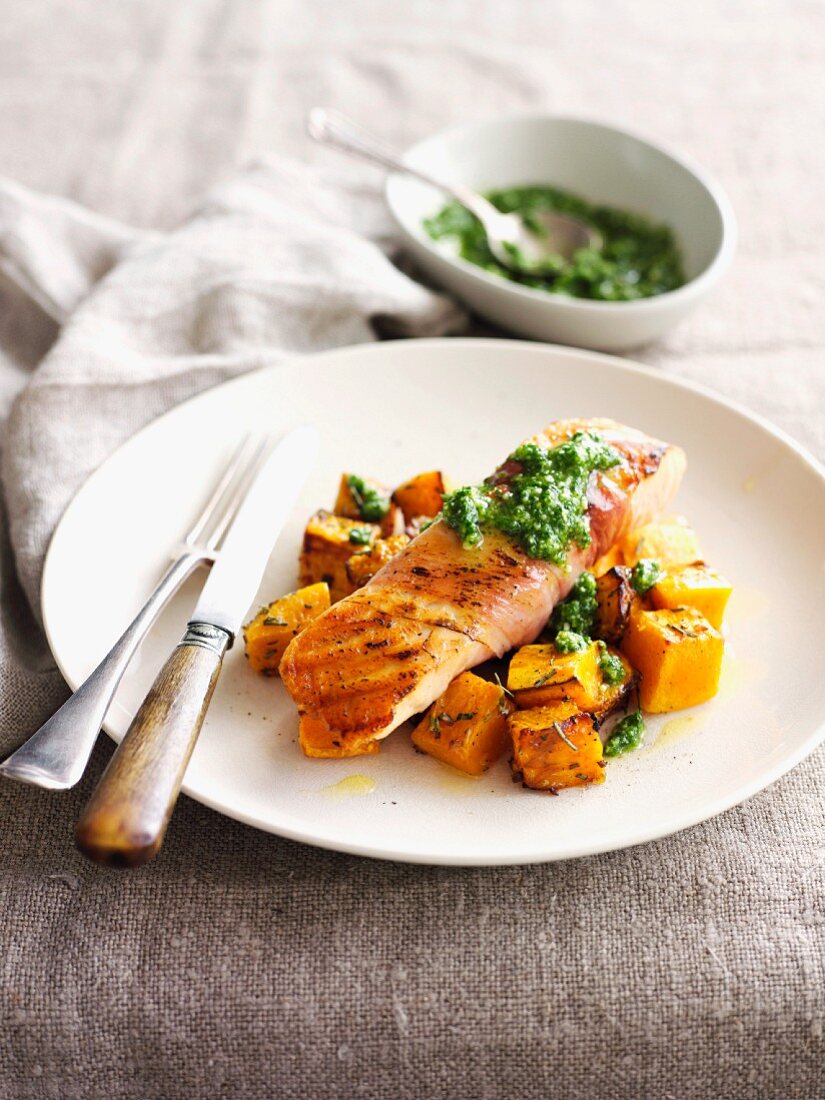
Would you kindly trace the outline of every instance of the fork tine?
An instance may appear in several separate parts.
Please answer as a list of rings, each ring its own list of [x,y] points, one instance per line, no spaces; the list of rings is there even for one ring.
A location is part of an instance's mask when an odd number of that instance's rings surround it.
[[[272,445],[271,439],[265,436],[258,443],[242,474],[236,481],[223,504],[222,514],[217,518],[212,530],[205,544],[207,550],[214,550],[233,521],[239,507],[244,499],[251,484],[268,455]]]
[[[186,544],[195,545],[207,529],[211,522],[215,517],[224,496],[238,473],[244,454],[248,450],[253,437],[250,433],[245,436],[235,451],[232,458],[192,528],[183,540]]]

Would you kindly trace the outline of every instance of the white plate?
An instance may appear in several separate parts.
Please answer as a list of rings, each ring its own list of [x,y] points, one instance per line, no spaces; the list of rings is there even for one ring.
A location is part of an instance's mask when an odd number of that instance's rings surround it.
[[[309,761],[296,748],[296,713],[279,681],[253,676],[238,645],[229,654],[183,789],[192,797],[243,822],[297,840],[364,855],[427,863],[508,864],[559,859],[616,849],[673,833],[741,802],[783,774],[822,741],[825,691],[820,640],[825,610],[825,473],[809,456],[767,425],[701,390],[617,359],[566,349],[502,341],[450,340],[386,343],[336,351],[278,365],[213,389],[155,421],[128,442],[88,480],[65,514],[49,550],[43,584],[43,615],[56,661],[73,688],[88,674],[145,598],[237,438],[252,427],[279,430],[310,420],[322,430],[322,455],[289,526],[275,549],[255,606],[294,588],[302,523],[317,506],[330,505],[343,467],[395,483],[420,470],[440,465],[459,481],[483,478],[520,440],[560,416],[612,416],[686,447],[690,467],[677,504],[696,524],[708,558],[736,584],[728,621],[728,666],[718,699],[694,711],[651,721],[646,748],[609,764],[605,785],[552,797],[513,785],[505,759],[480,779],[470,779],[413,750],[406,729],[395,732],[378,756],[342,761]],[[196,577],[164,615],[124,680],[105,728],[117,740],[123,735],[139,700],[182,631],[198,587]]]

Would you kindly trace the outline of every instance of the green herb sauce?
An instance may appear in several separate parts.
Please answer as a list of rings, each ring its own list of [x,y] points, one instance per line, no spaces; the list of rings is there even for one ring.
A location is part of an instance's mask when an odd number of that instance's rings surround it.
[[[608,652],[606,644],[602,641],[598,641],[600,653],[598,663],[603,683],[612,686],[623,682],[625,678],[625,668],[619,657]]]
[[[559,653],[581,652],[587,649],[590,643],[589,639],[581,634],[570,630],[561,630],[556,634],[554,642],[555,647]]]
[[[519,273],[499,264],[490,252],[481,223],[459,203],[451,202],[422,224],[432,239],[455,239],[462,258],[504,278],[552,293],[603,301],[628,301],[655,296],[679,288],[685,281],[680,254],[673,232],[667,226],[653,222],[644,216],[590,203],[574,194],[550,186],[525,186],[487,192],[487,197],[501,212],[521,214],[531,228],[538,229],[530,214],[550,211],[573,216],[597,229],[605,241],[601,250],[581,249],[568,261],[552,256],[541,272]]]
[[[604,749],[604,755],[608,757],[615,757],[636,749],[641,745],[645,731],[645,725],[640,709],[634,713],[626,716],[617,724],[612,734],[605,744]]]
[[[474,486],[464,486],[445,496],[442,512],[443,520],[455,530],[465,548],[470,548],[478,545],[483,541],[482,524],[487,516],[489,503],[482,489]]]
[[[632,567],[630,582],[635,591],[641,595],[645,595],[661,578],[663,571],[658,561],[651,559],[641,559]]]
[[[390,506],[390,498],[378,492],[376,488],[367,484],[364,479],[356,475],[348,475],[347,480],[347,486],[358,509],[360,518],[369,522],[379,522],[388,514]]]
[[[567,598],[555,607],[551,617],[549,627],[551,633],[557,634],[564,631],[574,632],[589,639],[594,625],[597,609],[595,576],[589,572],[583,572],[576,581]]]
[[[545,449],[533,443],[522,444],[494,474],[479,486],[465,486],[445,496],[442,515],[445,522],[456,531],[465,547],[477,546],[483,541],[483,528],[495,528],[513,537],[531,557],[549,561],[563,568],[571,543],[583,548],[590,544],[586,493],[591,473],[612,468],[620,462],[620,455],[595,432],[576,432],[572,437],[554,448]]]
[[[593,643],[592,635],[597,611],[596,588],[596,579],[592,573],[585,572],[580,575],[567,598],[555,608],[548,624],[548,630],[553,638],[556,649],[562,653],[582,651]],[[610,653],[604,641],[598,639],[599,654],[598,665],[603,683],[610,686],[621,683],[625,678],[625,669],[619,657]]]
[[[372,531],[368,528],[352,528],[349,533],[348,538],[350,543],[354,545],[363,546],[369,545],[372,539]]]

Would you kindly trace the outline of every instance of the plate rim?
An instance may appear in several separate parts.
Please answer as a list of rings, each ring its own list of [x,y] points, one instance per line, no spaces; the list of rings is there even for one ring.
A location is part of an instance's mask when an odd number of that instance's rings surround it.
[[[494,348],[517,348],[550,359],[559,354],[569,358],[596,362],[652,381],[678,391],[689,391],[744,419],[780,443],[815,474],[825,488],[825,466],[807,448],[759,413],[699,382],[663,373],[660,369],[621,356],[563,345],[515,339],[470,336],[466,337],[404,338],[343,346],[314,353],[287,356],[207,387],[150,420],[115,448],[87,477],[65,508],[51,536],[44,561],[40,591],[40,608],[44,631],[54,661],[73,692],[79,683],[69,676],[54,644],[48,597],[60,533],[80,497],[93,490],[97,478],[112,459],[124,449],[131,446],[164,419],[174,417],[182,407],[208,398],[217,390],[247,383],[253,377],[300,361],[311,370],[314,363],[356,353],[379,356],[387,347],[407,346],[411,350]],[[316,847],[363,857],[428,866],[514,866],[565,861],[629,848],[665,838],[712,819],[770,787],[812,753],[825,739],[825,716],[817,727],[790,753],[757,778],[737,785],[698,812],[689,810],[668,821],[667,827],[653,826],[613,843],[578,841],[552,853],[531,853],[524,856],[430,854],[347,842],[285,825],[274,828],[270,822],[227,806],[218,800],[192,791],[184,781],[180,791],[210,809],[257,830]],[[117,744],[121,738],[104,722],[102,730]]]

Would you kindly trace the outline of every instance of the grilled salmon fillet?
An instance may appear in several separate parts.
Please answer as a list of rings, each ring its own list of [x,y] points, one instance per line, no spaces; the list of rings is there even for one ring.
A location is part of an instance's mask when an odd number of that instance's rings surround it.
[[[586,498],[591,541],[587,547],[570,546],[566,569],[528,556],[512,538],[498,531],[486,531],[481,546],[465,549],[454,531],[445,522],[437,522],[420,534],[361,589],[331,607],[290,642],[280,666],[281,678],[300,711],[300,747],[312,757],[354,756],[378,751],[379,741],[407,719],[428,707],[460,672],[536,639],[555,605],[566,596],[578,576],[630,530],[646,522],[668,506],[682,479],[686,463],[684,451],[608,419],[558,420],[529,441],[547,448],[555,447],[578,431],[597,431],[621,456],[621,465],[591,475]]]

